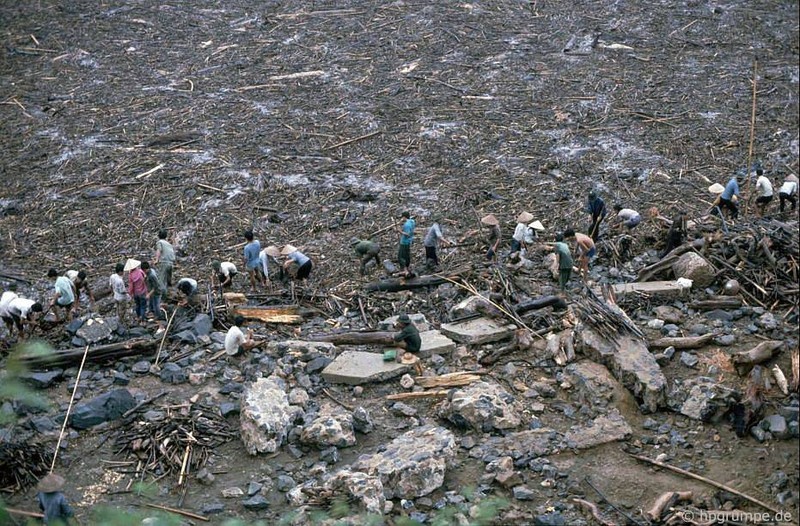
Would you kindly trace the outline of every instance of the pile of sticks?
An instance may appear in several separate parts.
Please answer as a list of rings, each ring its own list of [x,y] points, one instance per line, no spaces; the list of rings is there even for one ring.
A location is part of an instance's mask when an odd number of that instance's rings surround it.
[[[780,305],[796,305],[800,288],[798,284],[798,262],[800,258],[800,244],[798,240],[798,225],[797,221],[781,222],[774,219],[762,219],[749,223],[743,223],[732,226],[728,242],[715,244],[708,258],[722,273],[727,279],[735,278],[741,283],[743,293],[749,301],[754,301],[766,308],[774,308]]]
[[[232,439],[236,434],[213,406],[200,403],[188,403],[180,406],[163,406],[164,418],[145,421],[135,414],[131,415],[116,437],[114,442],[116,454],[135,457],[139,461],[136,474],[142,476],[148,474],[159,477],[177,473],[179,486],[190,472],[202,468],[206,463],[212,450]]]
[[[620,309],[597,298],[591,289],[587,289],[587,295],[576,298],[572,305],[573,311],[584,324],[589,326],[609,342],[616,342],[620,334],[630,334],[641,338],[645,338],[641,331]]]
[[[0,488],[0,492],[12,493],[23,490],[37,483],[40,478],[48,473],[53,454],[53,450],[38,442],[26,440],[16,440],[14,441],[0,441]]]

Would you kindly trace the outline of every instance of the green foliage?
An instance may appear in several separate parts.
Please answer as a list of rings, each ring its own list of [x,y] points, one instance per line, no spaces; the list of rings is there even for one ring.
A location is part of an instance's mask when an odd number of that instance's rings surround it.
[[[153,482],[135,482],[132,487],[133,492],[138,496],[143,496],[149,498],[153,498],[157,496],[159,489],[157,484]]]
[[[479,502],[477,506],[477,513],[473,519],[472,526],[483,526],[491,524],[494,519],[498,517],[499,513],[509,505],[508,500],[500,497],[489,497]]]
[[[5,373],[0,379],[0,402],[15,400],[32,407],[44,409],[48,407],[46,399],[25,385],[20,378],[28,370],[20,356],[47,356],[52,355],[53,351],[47,344],[39,341],[27,341],[17,346],[16,350],[8,357],[5,366]],[[14,416],[0,413],[0,426],[14,421]]]
[[[93,509],[90,519],[88,520],[88,524],[95,524],[107,526],[141,526],[142,521],[146,518],[151,518],[156,520],[150,526],[179,526],[181,523],[181,518],[176,515],[160,512],[155,510],[146,512],[134,512],[106,506],[100,506]]]

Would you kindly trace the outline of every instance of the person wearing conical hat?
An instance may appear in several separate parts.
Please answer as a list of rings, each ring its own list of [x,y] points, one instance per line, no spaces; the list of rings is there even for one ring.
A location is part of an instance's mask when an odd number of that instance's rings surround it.
[[[538,220],[536,220],[531,222],[527,225],[527,229],[525,237],[525,245],[532,246],[539,238],[539,233],[545,230],[544,225]]]
[[[785,201],[791,202],[792,207],[792,211],[796,210],[797,205],[798,183],[798,177],[791,173],[785,180],[779,190],[779,208],[780,212],[784,212]]]
[[[511,249],[511,253],[519,252],[521,249],[526,248],[525,239],[528,228],[527,224],[533,220],[533,215],[526,211],[519,214],[517,218],[517,224],[512,236]]]
[[[288,267],[293,263],[297,265],[297,271],[295,277],[296,280],[300,281],[308,278],[313,267],[312,260],[292,245],[288,244],[281,249],[280,255],[287,257],[283,267],[288,270]]]
[[[277,258],[280,257],[280,250],[277,246],[271,245],[263,249],[259,253],[259,260],[261,264],[261,272],[263,275],[263,284],[268,287],[271,282],[271,268],[276,269],[275,273],[278,274],[278,279],[283,280],[283,270],[279,263]]]
[[[493,214],[489,214],[481,218],[481,224],[485,227],[489,229],[489,236],[488,241],[489,247],[486,254],[487,260],[494,260],[501,240],[501,232],[498,219]]]
[[[233,263],[226,261],[212,261],[212,268],[214,272],[212,275],[212,285],[215,281],[215,279],[219,282],[219,286],[223,288],[227,288],[231,286],[233,277],[237,275],[238,273],[237,267]]]
[[[50,473],[41,479],[37,485],[37,493],[36,497],[40,508],[44,515],[43,522],[50,525],[59,524],[68,524],[74,516],[74,512],[67,502],[62,490],[65,482],[64,478],[54,473]]]

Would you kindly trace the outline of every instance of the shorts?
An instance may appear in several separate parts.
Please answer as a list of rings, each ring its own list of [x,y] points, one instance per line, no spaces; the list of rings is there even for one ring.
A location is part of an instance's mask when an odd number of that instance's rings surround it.
[[[595,257],[596,253],[596,247],[591,247],[593,248],[586,253],[586,257],[588,260],[592,260]]]
[[[73,306],[74,302],[74,301],[66,304],[64,304],[57,302],[55,304],[55,306],[65,309],[69,309]]]

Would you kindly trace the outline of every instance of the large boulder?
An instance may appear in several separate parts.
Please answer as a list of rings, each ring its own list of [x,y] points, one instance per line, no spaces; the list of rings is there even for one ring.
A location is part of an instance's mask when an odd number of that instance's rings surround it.
[[[352,415],[335,406],[325,405],[320,411],[318,416],[302,430],[300,438],[302,443],[323,449],[333,446],[340,448],[349,447],[357,444],[354,429],[354,419]]]
[[[412,430],[392,440],[381,452],[360,456],[351,467],[353,470],[379,476],[383,485],[386,498],[402,498],[411,499],[428,495],[443,485],[446,468],[455,459],[457,445],[453,433],[442,427],[427,425]]]
[[[343,469],[332,474],[324,474],[321,479],[310,479],[301,484],[289,488],[286,495],[288,502],[302,514],[304,506],[308,504],[309,500],[319,500],[318,496],[324,499],[343,497],[350,503],[356,503],[362,509],[368,513],[382,516],[385,510],[386,498],[384,494],[384,487],[379,476],[365,473],[348,469]],[[350,516],[356,521],[347,524],[362,524],[358,515]],[[310,524],[312,520],[303,520],[295,523]]]
[[[596,418],[587,425],[580,425],[572,427],[565,435],[565,440],[568,446],[579,449],[587,449],[610,442],[624,440],[630,437],[632,430],[628,424],[615,408],[606,415],[602,415]]]
[[[566,366],[565,371],[576,388],[583,402],[594,407],[605,407],[622,403],[628,405],[635,402],[629,392],[616,380],[605,366],[588,360],[581,360]]]
[[[275,452],[285,441],[289,432],[291,425],[302,412],[301,408],[289,404],[284,381],[274,375],[267,378],[260,378],[246,387],[241,400],[240,419],[241,438],[249,454],[268,453]]]
[[[692,280],[694,287],[704,288],[713,285],[717,271],[714,266],[699,254],[695,252],[686,252],[680,256],[678,260],[672,265],[672,270],[676,278],[684,278]]]
[[[519,410],[513,396],[509,394],[498,385],[480,381],[455,391],[452,397],[439,407],[439,414],[454,424],[462,428],[471,428],[481,432],[489,432],[495,430],[513,429],[519,426],[521,422]]]
[[[740,394],[709,377],[700,376],[682,381],[676,379],[669,394],[667,402],[671,409],[693,419],[708,422],[718,415],[727,410],[729,406],[740,398]]]
[[[77,404],[72,413],[70,421],[72,427],[76,429],[86,429],[104,422],[114,420],[121,417],[124,413],[136,406],[137,402],[128,390],[124,389],[118,389],[92,399],[86,402]]]
[[[88,343],[96,343],[110,338],[118,328],[118,318],[105,318],[93,317],[86,320],[76,332],[76,335]]]

